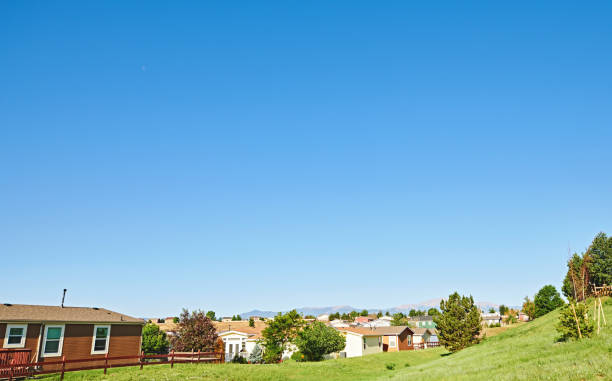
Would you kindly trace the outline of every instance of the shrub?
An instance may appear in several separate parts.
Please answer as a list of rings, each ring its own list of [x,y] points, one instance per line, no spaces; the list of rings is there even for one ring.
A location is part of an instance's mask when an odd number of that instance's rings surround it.
[[[305,357],[300,351],[296,351],[291,355],[291,359],[298,362],[305,361]]]
[[[167,353],[169,343],[166,336],[165,332],[161,331],[157,325],[152,323],[148,323],[143,327],[142,336],[142,343],[141,347],[145,354],[162,354]]]
[[[590,337],[594,334],[594,322],[588,318],[586,303],[575,303],[577,304],[570,303],[560,311],[559,322],[556,327],[557,330],[561,335],[560,339],[564,341],[570,339],[579,339],[578,328],[576,324],[576,317],[580,327],[580,333],[583,338]],[[576,315],[574,317],[574,310],[572,310],[572,306],[574,307]]]
[[[386,369],[390,370],[394,370],[396,366],[396,364],[394,363],[386,363],[385,365]]]
[[[231,362],[233,363],[240,364],[248,364],[247,359],[242,356],[237,355],[237,356],[234,357]]]

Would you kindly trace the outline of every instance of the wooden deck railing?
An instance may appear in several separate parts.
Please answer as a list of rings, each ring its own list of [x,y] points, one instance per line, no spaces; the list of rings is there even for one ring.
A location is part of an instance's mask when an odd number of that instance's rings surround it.
[[[418,343],[415,343],[413,344],[414,350],[430,348],[437,347],[440,345],[438,341],[434,342]]]
[[[0,378],[11,378],[11,372],[10,363],[28,363],[30,360],[31,349],[0,349]],[[20,373],[24,371],[24,369],[18,367],[12,369],[12,373]],[[2,367],[7,366],[7,369]]]
[[[61,360],[55,361],[29,362],[29,356],[27,361],[18,362],[13,359],[7,364],[0,364],[0,377],[7,378],[11,381],[16,377],[30,377],[38,374],[59,373],[62,381],[65,372],[98,369],[104,369],[104,374],[107,374],[107,369],[112,368],[130,366],[140,366],[141,371],[145,365],[170,364],[173,369],[174,364],[185,363],[225,363],[225,353],[221,352],[173,352],[168,354],[156,355],[146,355],[142,354],[133,356],[106,356],[102,358],[93,358],[73,359],[67,360],[64,355]],[[82,364],[85,366],[65,367],[71,364]],[[116,361],[123,361],[125,360],[135,360],[132,362],[128,361],[126,362],[116,363]],[[87,364],[104,362],[103,364],[89,365]]]

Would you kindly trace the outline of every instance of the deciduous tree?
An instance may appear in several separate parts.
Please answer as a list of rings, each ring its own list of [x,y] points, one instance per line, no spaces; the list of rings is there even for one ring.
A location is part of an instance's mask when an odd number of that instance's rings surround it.
[[[527,296],[524,298],[524,302],[522,308],[522,312],[528,316],[530,320],[531,320],[535,318],[535,305],[533,301]]]
[[[149,322],[144,325],[142,333],[142,343],[141,347],[145,354],[162,354],[167,352],[169,344],[165,332],[161,331],[158,325]]]
[[[308,325],[298,332],[295,341],[296,345],[307,361],[319,361],[323,359],[324,355],[340,351],[345,348],[345,337],[332,327],[328,327],[324,324],[320,322],[315,322],[309,325]]]
[[[265,349],[263,357],[265,362],[270,363],[274,363],[280,361],[283,352],[287,347],[288,344],[294,341],[298,333],[304,324],[302,317],[294,309],[284,314],[278,313],[273,320],[267,322],[267,326],[262,332],[262,343]]]
[[[555,287],[551,285],[547,285],[542,287],[539,292],[535,295],[534,299],[535,309],[535,318],[542,316],[555,309],[564,305],[564,303]]]
[[[205,315],[203,311],[194,311],[190,314],[187,309],[183,309],[180,318],[176,335],[171,338],[171,343],[174,350],[179,351],[209,351],[214,348],[215,343],[217,339],[217,334],[211,320]]]

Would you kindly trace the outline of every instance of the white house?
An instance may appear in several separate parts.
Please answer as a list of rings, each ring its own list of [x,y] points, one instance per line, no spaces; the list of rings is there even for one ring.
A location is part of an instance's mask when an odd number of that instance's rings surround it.
[[[432,341],[431,338],[432,335],[430,330],[426,328],[422,328],[416,327],[418,328],[412,328],[410,329],[414,332],[413,335],[413,343],[416,344],[426,343]]]
[[[340,357],[357,357],[369,354],[378,353],[383,351],[382,346],[382,336],[378,333],[372,332],[369,334],[365,332],[360,333],[347,330],[341,330],[340,332],[345,336],[346,340],[345,349],[340,352]]]
[[[363,323],[359,323],[360,326],[367,327],[390,327],[391,325],[391,321],[386,319],[377,319],[372,321]]]
[[[498,314],[490,313],[483,313],[485,314],[481,314],[482,320],[482,324],[486,326],[490,326],[494,324],[498,324],[503,325],[503,321],[502,317]]]
[[[329,324],[331,327],[338,328],[345,328],[349,327],[349,324],[344,321],[339,319],[334,319],[336,320],[332,320]]]
[[[317,316],[316,320],[321,321],[329,321],[329,315],[327,314],[323,314],[318,316]]]
[[[221,332],[217,335],[223,340],[225,347],[226,361],[230,361],[237,355],[248,357],[256,345],[257,338],[257,334],[241,332],[242,331],[227,331]]]

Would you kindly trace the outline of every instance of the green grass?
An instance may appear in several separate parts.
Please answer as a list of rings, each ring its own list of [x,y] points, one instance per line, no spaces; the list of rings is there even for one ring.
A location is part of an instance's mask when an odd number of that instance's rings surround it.
[[[534,321],[506,331],[475,346],[431,362],[406,369],[397,372],[393,380],[546,380],[612,380],[612,299],[608,298],[603,304],[608,324],[602,331],[601,335],[580,341],[557,342],[558,335],[554,327],[557,323],[559,311],[554,311]],[[592,304],[589,313],[593,313]]]
[[[111,380],[115,381],[134,380],[228,380],[277,381],[284,380],[323,380],[327,381],[362,380],[372,380],[383,374],[391,375],[399,369],[405,368],[407,364],[413,366],[437,359],[446,351],[438,348],[424,351],[412,351],[378,354],[355,358],[334,360],[312,363],[300,363],[292,361],[288,361],[281,364],[265,365],[217,364],[212,365],[202,364],[178,364],[172,369],[167,365],[154,365],[146,367],[141,371],[136,367],[110,369],[105,377],[102,370],[71,372],[66,373],[65,380],[69,381],[80,380]],[[394,370],[387,370],[387,364],[395,364]],[[59,376],[55,375],[44,380],[58,380]]]
[[[141,371],[137,367],[110,369],[108,375],[104,376],[101,370],[67,373],[65,380],[229,380],[321,380],[330,381],[357,380],[563,380],[612,380],[612,299],[607,298],[604,308],[609,323],[599,336],[581,341],[557,342],[557,334],[554,327],[558,320],[558,310],[531,322],[509,329],[494,337],[487,338],[480,344],[450,355],[442,348],[394,353],[384,353],[357,358],[332,360],[315,363],[304,363],[288,362],[276,365],[241,365],[237,364],[205,365],[177,364],[173,370],[166,365],[150,366]],[[58,376],[50,376],[47,380],[56,380]]]

